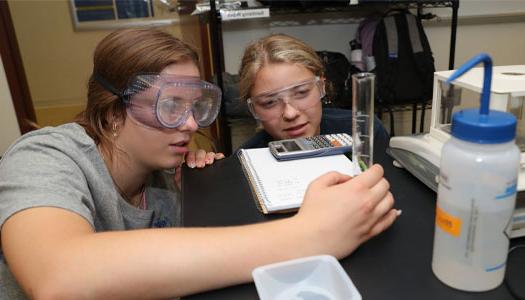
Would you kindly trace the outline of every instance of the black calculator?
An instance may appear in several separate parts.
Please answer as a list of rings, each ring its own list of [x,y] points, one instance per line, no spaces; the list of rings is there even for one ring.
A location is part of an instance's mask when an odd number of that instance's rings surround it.
[[[278,160],[290,160],[339,154],[350,152],[352,149],[352,138],[349,134],[343,133],[338,133],[336,134],[328,134],[309,137],[304,137],[293,139],[288,139],[269,142],[268,147],[273,156]]]

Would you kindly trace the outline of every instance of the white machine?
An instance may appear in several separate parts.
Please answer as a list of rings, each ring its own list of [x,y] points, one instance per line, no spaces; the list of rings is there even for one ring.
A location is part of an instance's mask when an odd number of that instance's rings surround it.
[[[462,109],[479,107],[479,101],[483,83],[483,68],[475,68],[454,81],[454,85],[450,88],[446,88],[444,83],[454,71],[443,71],[434,73],[434,86],[430,129],[429,133],[412,136],[391,137],[389,154],[400,164],[429,187],[437,192],[441,149],[443,145],[450,137],[451,122],[453,113]],[[490,108],[496,110],[512,112],[518,120],[516,142],[522,153],[521,158],[516,207],[513,219],[512,237],[525,236],[525,113],[524,109],[525,101],[525,65],[517,65],[513,66],[498,66],[493,68]]]

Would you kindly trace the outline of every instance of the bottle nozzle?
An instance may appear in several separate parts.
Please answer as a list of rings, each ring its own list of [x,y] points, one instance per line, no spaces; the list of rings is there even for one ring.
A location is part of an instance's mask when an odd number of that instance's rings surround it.
[[[492,60],[488,54],[484,53],[480,53],[468,61],[464,64],[458,69],[447,79],[446,83],[450,84],[454,80],[458,78],[482,61],[484,64],[484,72],[483,85],[481,97],[480,114],[483,115],[488,115],[489,111],[490,97],[490,93],[492,74]]]

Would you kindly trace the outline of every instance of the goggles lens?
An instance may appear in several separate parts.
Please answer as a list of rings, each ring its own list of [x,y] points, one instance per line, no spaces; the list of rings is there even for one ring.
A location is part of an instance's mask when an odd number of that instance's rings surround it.
[[[281,117],[283,115],[285,104],[289,104],[297,110],[302,111],[309,109],[319,103],[321,98],[324,97],[324,91],[319,77],[314,77],[316,78],[305,81],[274,91],[265,92],[256,96],[252,97],[247,100],[249,109],[256,119],[263,120],[270,120]]]
[[[201,80],[197,77],[185,77],[170,75],[147,74],[137,76],[133,79],[124,93],[124,97],[127,107],[128,115],[140,123],[147,126],[157,128],[175,128],[180,126],[185,123],[190,115],[192,115],[199,127],[209,126],[215,119],[219,113],[221,98],[221,93],[219,88],[212,84]]]

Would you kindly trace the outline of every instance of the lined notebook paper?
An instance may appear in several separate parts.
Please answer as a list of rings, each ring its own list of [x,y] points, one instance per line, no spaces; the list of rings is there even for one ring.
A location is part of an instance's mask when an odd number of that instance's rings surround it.
[[[256,148],[254,149],[241,149],[238,153],[240,161],[253,193],[258,207],[264,214],[294,210],[300,207],[307,187],[309,183],[318,177],[330,171],[335,171],[352,176],[355,174],[353,165],[350,159],[343,154],[287,161],[278,161],[273,157],[268,148]]]

